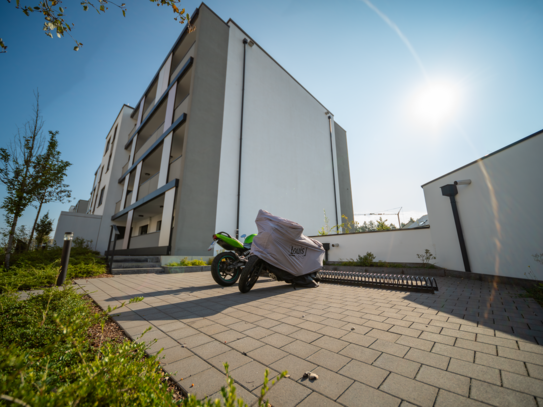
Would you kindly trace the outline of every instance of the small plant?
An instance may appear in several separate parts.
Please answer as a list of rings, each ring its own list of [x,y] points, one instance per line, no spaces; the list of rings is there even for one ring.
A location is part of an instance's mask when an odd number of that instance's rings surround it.
[[[90,250],[93,241],[91,240],[87,240],[81,237],[74,237],[72,241],[72,246],[75,248],[85,248]]]
[[[436,263],[431,263],[432,260],[436,260],[436,257],[431,253],[429,249],[425,249],[425,250],[424,254],[417,254],[417,256],[421,262],[422,262],[424,267],[429,268],[431,268]]]
[[[213,261],[215,257],[213,256],[209,258],[208,257],[207,264],[208,265],[212,265]]]
[[[198,266],[204,266],[208,264],[210,264],[201,258],[200,259],[188,260],[188,257],[186,257],[177,262],[173,262],[166,265],[168,267],[177,267]]]

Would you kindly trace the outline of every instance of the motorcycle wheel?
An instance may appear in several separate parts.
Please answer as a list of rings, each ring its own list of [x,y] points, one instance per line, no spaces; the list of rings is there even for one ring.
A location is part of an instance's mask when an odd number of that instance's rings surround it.
[[[232,264],[237,261],[237,257],[234,253],[230,252],[223,252],[216,256],[213,261],[211,267],[211,273],[213,278],[219,285],[227,287],[232,285],[236,283],[240,276],[241,270],[239,267],[235,269],[231,268]]]
[[[241,274],[239,285],[240,292],[245,293],[249,292],[255,284],[258,278],[261,273],[264,266],[264,262],[256,256],[250,256],[250,257]]]

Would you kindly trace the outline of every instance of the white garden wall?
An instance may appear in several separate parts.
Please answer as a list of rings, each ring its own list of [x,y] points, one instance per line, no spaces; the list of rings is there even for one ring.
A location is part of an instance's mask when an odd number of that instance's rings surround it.
[[[328,253],[328,261],[336,261],[354,259],[371,251],[376,256],[376,260],[380,260],[389,262],[410,263],[420,263],[420,259],[417,258],[417,254],[423,254],[425,249],[429,249],[432,253],[436,253],[432,242],[431,232],[429,228],[423,229],[410,229],[347,234],[319,236],[313,238],[323,243],[330,243],[330,249]],[[332,244],[339,244],[339,247],[332,247]]]

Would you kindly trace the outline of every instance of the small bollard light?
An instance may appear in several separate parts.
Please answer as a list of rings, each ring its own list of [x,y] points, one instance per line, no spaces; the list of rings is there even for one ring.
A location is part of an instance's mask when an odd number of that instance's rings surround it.
[[[66,232],[64,235],[64,242],[61,259],[61,270],[56,283],[57,286],[62,286],[64,283],[66,278],[71,248],[71,245],[73,237],[73,232]]]

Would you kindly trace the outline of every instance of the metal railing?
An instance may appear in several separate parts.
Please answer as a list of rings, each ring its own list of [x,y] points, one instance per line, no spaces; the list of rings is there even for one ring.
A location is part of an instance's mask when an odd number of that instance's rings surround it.
[[[146,196],[150,193],[154,192],[158,187],[158,184],[159,172],[155,174],[150,178],[139,186],[138,191],[137,201],[138,201]]]
[[[153,99],[150,103],[149,105],[143,114],[142,119],[142,123],[148,115],[150,111],[151,111],[155,104],[155,99]]]
[[[187,113],[188,103],[190,94],[187,94],[177,106],[175,109],[173,118],[173,122],[175,122],[183,113]]]
[[[164,122],[162,122],[155,131],[145,142],[138,150],[135,154],[134,158],[134,162],[146,152],[150,147],[163,133]]]
[[[132,192],[130,192],[126,195],[125,208],[129,206],[132,202],[131,203],[132,197]]]
[[[180,62],[176,67],[173,72],[170,76],[169,81],[170,84],[172,81],[177,75],[181,69],[186,63],[191,56],[193,56],[194,52],[194,43],[193,43]]]
[[[120,208],[121,205],[122,199],[118,201],[115,206],[115,212],[114,212],[115,214],[119,212],[120,212],[121,209]]]
[[[128,140],[129,140],[135,131],[136,129],[136,124],[134,124],[134,126],[132,130],[130,132],[128,136]]]
[[[122,175],[127,171],[129,167],[130,159],[129,159],[127,163],[122,167],[121,175]]]
[[[180,156],[170,163],[168,175],[168,182],[172,181],[174,179],[180,179],[181,177],[182,168],[181,165],[181,161],[182,155],[180,155]]]

